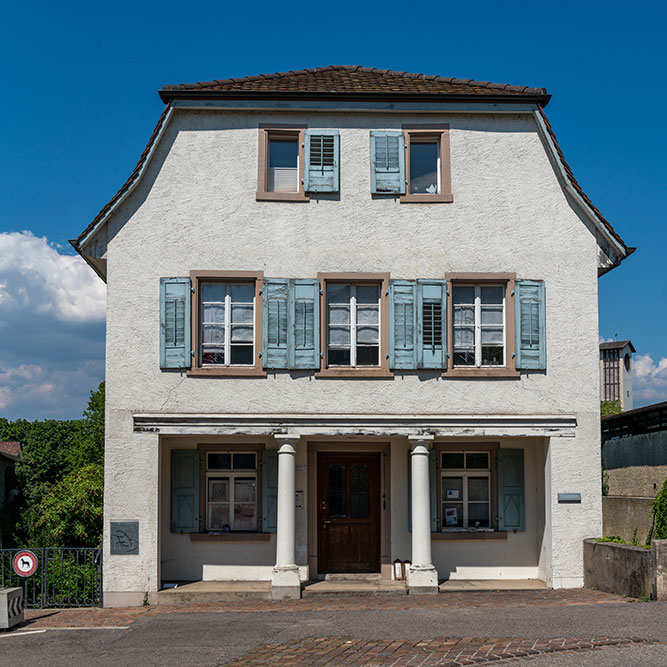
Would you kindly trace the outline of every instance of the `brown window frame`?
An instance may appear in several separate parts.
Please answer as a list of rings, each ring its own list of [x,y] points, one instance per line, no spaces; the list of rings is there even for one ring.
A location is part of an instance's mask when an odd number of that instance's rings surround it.
[[[303,124],[266,124],[260,123],[258,127],[259,142],[258,149],[258,172],[256,201],[279,201],[308,202],[309,198],[304,191],[305,141],[305,131],[307,126]],[[297,140],[299,155],[298,192],[274,192],[268,191],[268,171],[269,141],[273,138],[293,138]]]
[[[340,273],[318,273],[317,277],[320,284],[320,343],[322,354],[320,371],[316,372],[314,377],[323,378],[366,377],[393,378],[394,374],[389,370],[389,301],[388,297],[389,287],[389,273],[372,273],[342,272]],[[380,286],[380,335],[379,358],[380,364],[376,367],[361,366],[339,367],[329,368],[327,356],[328,352],[327,337],[327,315],[326,303],[327,287],[328,283],[363,283],[376,284]]]
[[[440,539],[465,539],[473,536],[482,539],[504,538],[507,532],[498,530],[498,480],[497,461],[500,442],[480,442],[478,443],[440,443],[433,445],[436,451],[437,507],[437,513],[438,535],[444,536]],[[442,479],[443,475],[442,456],[446,452],[488,452],[489,456],[490,530],[480,530],[475,528],[450,530],[443,530],[444,524],[442,512],[443,499],[442,494]]]
[[[200,463],[199,524],[199,532],[191,535],[213,539],[236,539],[241,539],[248,536],[263,534],[262,529],[262,456],[265,447],[260,444],[205,443],[197,445]],[[207,454],[216,452],[249,453],[256,453],[257,503],[257,531],[236,531],[219,535],[210,535],[206,528],[207,518],[207,502],[208,486],[206,482],[207,468]]]
[[[451,183],[451,158],[449,128],[449,124],[402,124],[405,143],[405,162],[406,194],[400,196],[400,203],[453,203],[453,197]],[[440,144],[440,192],[435,194],[410,194],[410,164],[411,144],[413,140],[422,141],[428,138],[439,138]]]
[[[515,341],[515,301],[514,301],[516,273],[446,273],[447,290],[450,296],[447,300],[447,362],[446,377],[495,377],[516,378],[520,377],[520,373],[516,368]],[[505,360],[505,365],[496,367],[454,367],[453,362],[453,287],[457,284],[476,284],[492,283],[505,285],[505,335],[506,339]]]
[[[194,354],[191,367],[186,374],[190,376],[224,376],[247,377],[251,376],[262,377],[267,376],[262,367],[262,301],[261,297],[263,277],[263,271],[191,271],[190,276],[193,292],[191,307],[191,320],[192,324],[191,337]],[[254,345],[254,364],[250,366],[200,366],[200,286],[201,282],[242,282],[255,283]]]

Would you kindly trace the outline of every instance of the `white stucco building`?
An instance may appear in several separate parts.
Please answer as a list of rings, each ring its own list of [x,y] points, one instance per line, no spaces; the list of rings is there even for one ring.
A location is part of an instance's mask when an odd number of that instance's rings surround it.
[[[432,593],[441,579],[537,578],[555,588],[583,584],[582,539],[601,534],[597,278],[632,253],[582,191],[566,163],[542,109],[550,99],[545,90],[353,67],[328,68],[162,88],[165,110],[137,167],[120,191],[73,244],[107,283],[107,369],[104,579],[105,605],[140,604],[165,582],[210,579],[272,580],[274,598],[299,596],[299,582],[332,573],[375,572],[389,578],[394,560],[409,561],[409,593]]]

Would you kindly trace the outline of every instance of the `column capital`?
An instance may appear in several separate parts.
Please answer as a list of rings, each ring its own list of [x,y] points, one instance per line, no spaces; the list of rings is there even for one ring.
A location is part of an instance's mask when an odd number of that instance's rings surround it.
[[[408,441],[410,445],[412,450],[419,446],[423,446],[430,450],[433,445],[435,436],[431,434],[423,434],[417,435],[408,436]]]
[[[291,433],[283,433],[279,434],[274,434],[274,437],[279,447],[283,445],[290,445],[295,446],[301,437],[299,434]]]

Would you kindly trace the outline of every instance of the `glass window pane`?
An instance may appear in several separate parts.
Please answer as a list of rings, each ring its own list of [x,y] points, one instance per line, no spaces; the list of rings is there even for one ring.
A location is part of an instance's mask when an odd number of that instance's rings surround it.
[[[442,524],[445,528],[462,527],[463,525],[463,504],[461,503],[443,502],[443,513]]]
[[[474,287],[470,286],[458,286],[453,288],[453,304],[470,304],[474,303]]]
[[[209,530],[222,530],[226,527],[229,528],[229,504],[222,504],[216,503],[208,506],[209,513],[208,522],[208,526]]]
[[[370,516],[368,464],[352,464],[350,471],[350,516],[353,518],[366,518]]]
[[[438,191],[438,176],[437,172],[439,147],[438,142],[435,141],[431,142],[411,142],[409,147],[410,153],[410,193],[429,194],[436,194]]]
[[[379,312],[378,306],[368,305],[358,305],[356,310],[357,316],[357,324],[378,324]]]
[[[460,452],[442,452],[442,468],[457,469],[464,469],[464,454]]]
[[[234,530],[256,530],[257,526],[256,505],[253,503],[234,503]]]
[[[279,167],[296,168],[298,163],[298,143],[296,139],[280,140],[273,139],[269,141],[269,167]]]
[[[454,323],[457,324],[474,325],[475,321],[475,314],[473,306],[454,306],[453,312],[454,316]]]
[[[502,304],[505,290],[505,288],[500,286],[481,286],[481,304]]]
[[[455,350],[453,357],[453,366],[475,366],[475,355],[473,351],[463,352],[456,352]]]
[[[469,503],[468,508],[468,526],[472,528],[486,528],[490,527],[489,514],[489,507],[488,503]]]
[[[350,345],[350,330],[348,327],[338,326],[333,326],[329,328],[329,345]]]
[[[256,469],[256,454],[252,453],[233,453],[233,465],[234,469]]]
[[[442,477],[442,496],[443,502],[446,501],[450,502],[452,501],[456,502],[463,501],[463,477]]]
[[[466,468],[471,469],[489,469],[489,453],[477,453],[466,453]]]
[[[481,311],[481,324],[503,324],[503,311],[502,306],[482,306]]]
[[[223,345],[225,340],[225,329],[224,325],[214,325],[204,324],[202,327],[202,343],[204,344]]]
[[[212,302],[224,302],[227,290],[227,286],[225,283],[215,282],[200,282],[201,296],[201,301]]]
[[[208,483],[208,502],[229,502],[229,478],[209,478]]]
[[[329,348],[328,353],[328,364],[334,366],[348,366],[351,364],[350,349],[333,349]]]
[[[254,503],[256,500],[256,478],[245,478],[237,477],[234,481],[234,499],[235,503]]]
[[[358,304],[377,304],[379,300],[380,287],[376,285],[358,285],[356,289],[356,299]]]
[[[378,346],[362,346],[357,348],[357,366],[375,366],[379,365],[379,350]]]
[[[224,303],[218,303],[212,304],[206,303],[202,305],[202,321],[206,323],[214,323],[225,324],[225,307]]]
[[[482,365],[487,366],[500,366],[504,365],[504,350],[502,346],[482,346]]]
[[[333,324],[349,324],[350,320],[350,305],[329,305],[329,322]]]
[[[471,327],[456,327],[454,330],[454,347],[457,348],[470,349],[474,348],[474,340],[475,342],[474,329]]]
[[[489,344],[502,345],[503,341],[503,328],[496,328],[484,327],[481,331],[481,344]]]
[[[327,285],[327,298],[330,303],[349,303],[350,299],[350,285],[331,283]]]
[[[254,298],[255,291],[255,287],[253,283],[235,283],[231,285],[231,298],[232,302],[237,303],[245,302],[246,303],[252,303]]]
[[[252,305],[232,305],[231,313],[232,317],[232,323],[253,323],[254,309]]]
[[[489,501],[489,477],[468,477],[468,501]]]
[[[232,345],[230,350],[231,354],[230,365],[253,365],[254,363],[253,345]]]
[[[201,362],[204,365],[221,365],[225,363],[225,357],[223,349],[207,348],[203,350],[202,349]]]
[[[240,342],[238,343],[247,342],[253,342],[253,333],[254,329],[253,326],[243,325],[233,325],[231,328],[231,343]]]
[[[345,518],[347,515],[347,487],[346,466],[343,464],[330,464],[328,467],[328,493],[329,517]]]
[[[207,466],[209,470],[213,469],[217,469],[226,470],[231,468],[231,455],[228,453],[209,453]]]
[[[378,344],[379,334],[378,327],[362,326],[357,327],[357,342],[360,344]]]

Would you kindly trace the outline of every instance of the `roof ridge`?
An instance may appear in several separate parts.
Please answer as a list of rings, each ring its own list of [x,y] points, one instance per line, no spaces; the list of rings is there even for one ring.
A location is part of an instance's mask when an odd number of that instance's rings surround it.
[[[490,89],[531,94],[547,94],[546,88],[540,87],[521,86],[505,83],[495,83],[487,81],[480,81],[473,79],[464,79],[419,73],[376,68],[359,65],[331,65],[327,66],[245,76],[197,82],[190,84],[164,84],[161,90],[180,90],[196,88],[206,88],[212,86],[270,79],[284,78],[328,71],[353,71],[414,79],[428,80],[449,83],[455,85],[465,85],[483,87]]]

